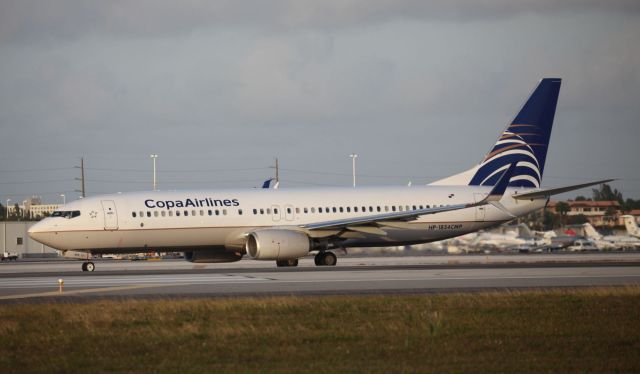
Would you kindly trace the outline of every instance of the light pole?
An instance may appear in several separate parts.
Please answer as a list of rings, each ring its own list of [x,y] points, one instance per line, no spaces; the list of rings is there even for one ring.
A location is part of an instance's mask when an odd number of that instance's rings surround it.
[[[156,177],[156,160],[158,156],[157,154],[151,154],[150,157],[152,158],[153,162],[153,191],[155,191],[157,190]]]
[[[7,241],[7,228],[9,213],[9,208],[8,210],[9,203],[11,199],[7,198],[9,199],[6,199],[6,203],[5,207],[6,213],[6,218],[4,223],[4,227],[3,246],[3,257],[5,252],[7,251],[6,245]]]
[[[356,185],[356,168],[355,166],[356,158],[359,156],[355,153],[348,156],[352,158],[352,174],[353,186],[355,189]]]
[[[63,205],[66,205],[66,198],[65,194],[60,194],[60,196],[63,200]]]

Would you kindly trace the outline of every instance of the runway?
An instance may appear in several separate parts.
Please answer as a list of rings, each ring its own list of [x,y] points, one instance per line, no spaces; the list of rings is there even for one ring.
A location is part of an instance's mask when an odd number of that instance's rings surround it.
[[[426,293],[533,288],[640,285],[640,253],[619,253],[617,254],[547,255],[541,260],[531,255],[489,256],[457,256],[341,257],[337,267],[315,267],[311,258],[302,259],[297,268],[276,268],[273,263],[247,260],[228,264],[194,264],[179,260],[147,261],[96,261],[97,270],[92,273],[80,272],[78,262],[57,261],[32,263],[28,262],[0,265],[0,302],[19,302],[50,299],[61,300],[113,297],[120,298],[238,296],[357,294],[396,293]],[[63,291],[59,292],[59,279],[64,281]]]

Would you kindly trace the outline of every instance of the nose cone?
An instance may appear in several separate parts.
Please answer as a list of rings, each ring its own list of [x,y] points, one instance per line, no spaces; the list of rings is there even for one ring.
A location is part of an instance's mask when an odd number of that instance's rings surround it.
[[[44,243],[44,242],[46,227],[47,226],[45,222],[44,221],[40,221],[32,226],[28,229],[28,233],[29,237],[41,243],[46,244],[48,243]]]

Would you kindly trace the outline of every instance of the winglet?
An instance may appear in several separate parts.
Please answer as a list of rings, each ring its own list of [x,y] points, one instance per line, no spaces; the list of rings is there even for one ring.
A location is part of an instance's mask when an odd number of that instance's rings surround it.
[[[270,187],[271,182],[276,178],[271,178],[265,181],[264,182],[261,188],[265,189],[269,189]]]
[[[491,191],[488,195],[482,202],[499,201],[504,194],[512,176],[513,176],[514,172],[516,168],[517,162],[515,162],[510,164],[510,165],[502,174],[500,178],[494,186]]]

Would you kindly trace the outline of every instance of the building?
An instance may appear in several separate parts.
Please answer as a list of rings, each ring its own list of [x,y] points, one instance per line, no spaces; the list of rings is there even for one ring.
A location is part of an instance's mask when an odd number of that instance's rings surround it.
[[[618,226],[624,224],[620,216],[620,204],[616,201],[599,201],[585,200],[577,201],[570,200],[564,201],[569,207],[568,216],[584,215],[593,226]],[[547,208],[553,213],[558,214],[557,209],[558,201],[550,201]]]
[[[27,233],[28,229],[37,222],[33,221],[11,221],[9,222],[0,222],[0,242],[3,252],[15,253],[21,258],[48,257],[58,257],[57,251],[30,238]]]
[[[14,216],[18,215],[23,218],[28,219],[37,219],[42,218],[51,214],[61,206],[58,204],[43,204],[40,197],[35,196],[27,200],[24,200],[21,205],[18,205],[19,212],[16,215],[16,208],[15,204],[8,206],[8,212],[10,216]]]

